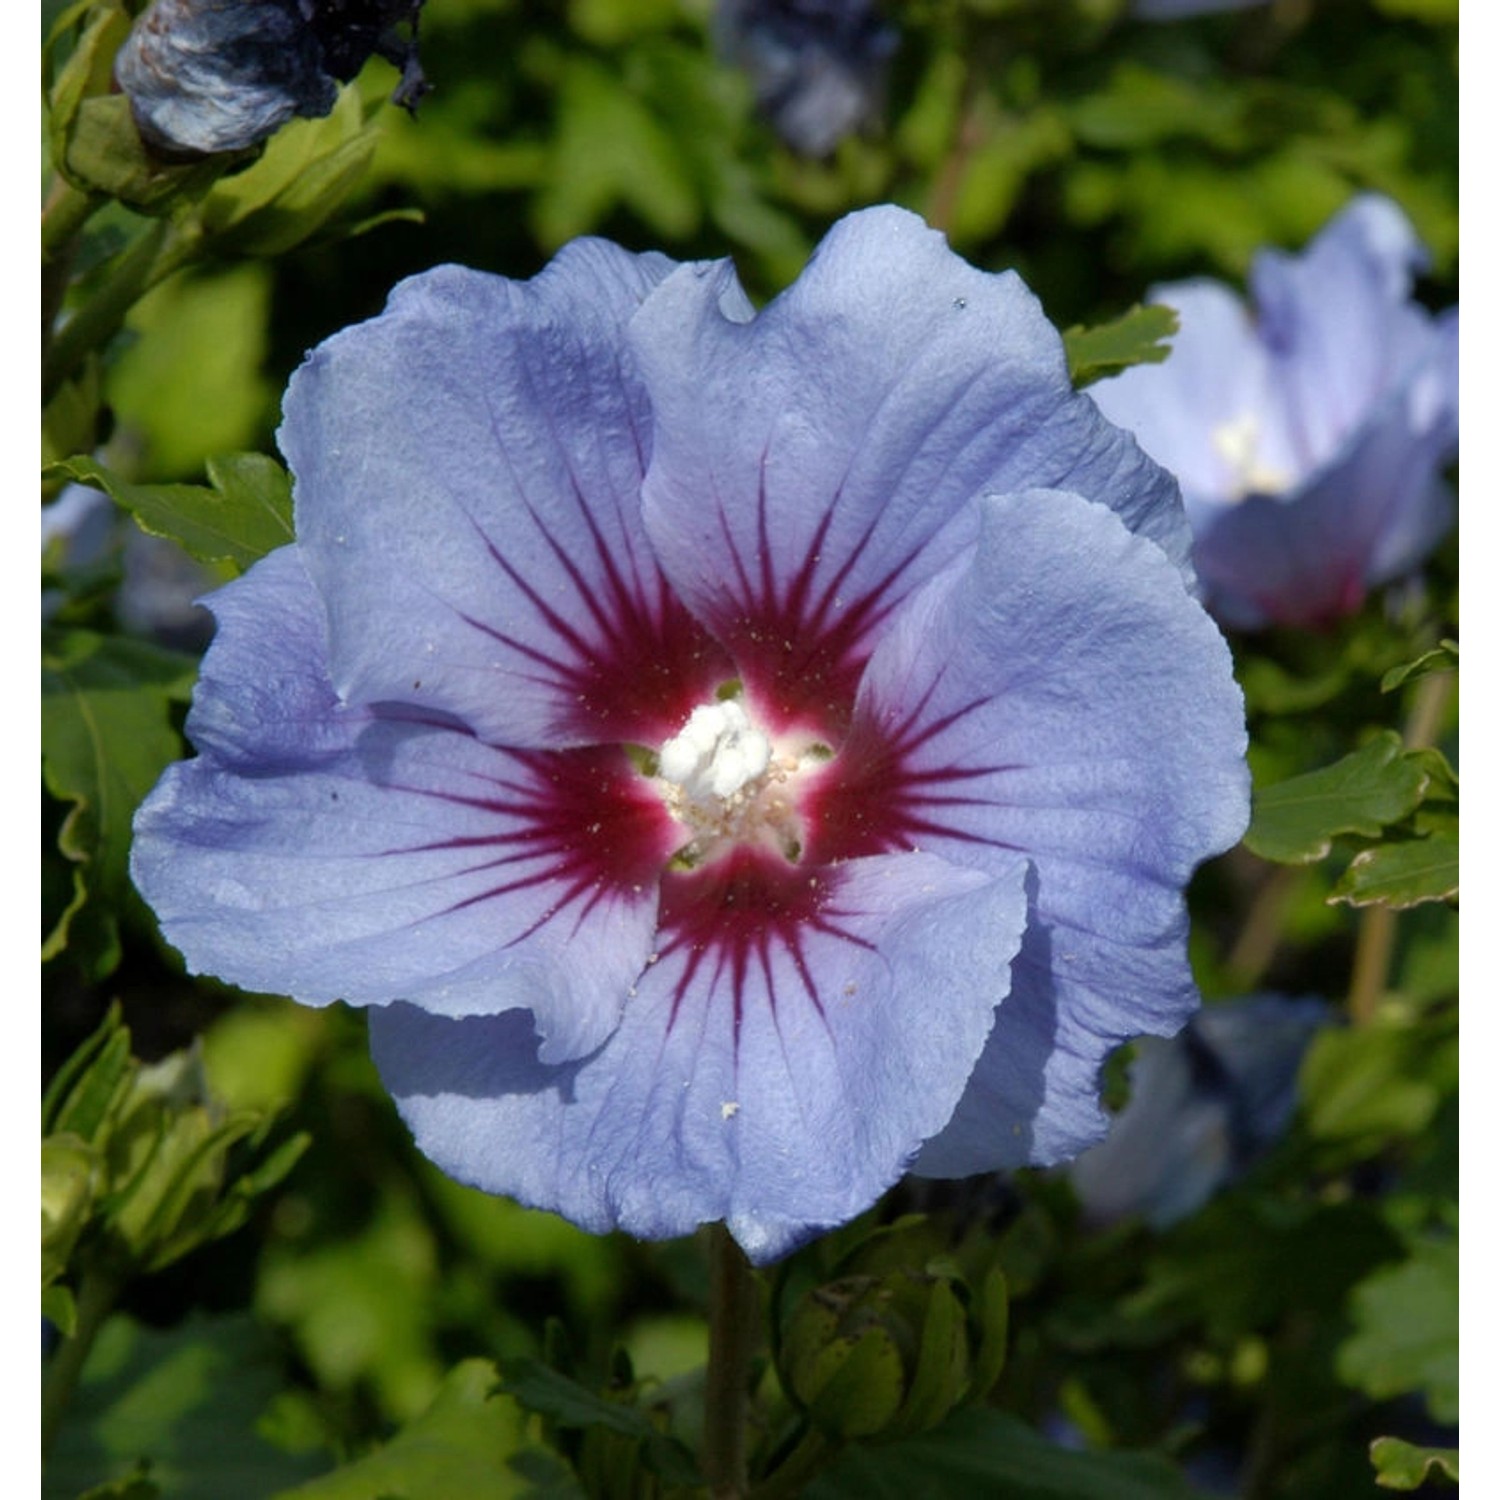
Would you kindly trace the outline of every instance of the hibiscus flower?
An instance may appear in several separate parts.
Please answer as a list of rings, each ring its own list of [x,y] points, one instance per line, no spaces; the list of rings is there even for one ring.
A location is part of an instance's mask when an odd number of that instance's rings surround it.
[[[297,538],[210,599],[218,624],[187,723],[198,757],[170,769],[137,816],[133,875],[191,968],[255,989],[369,1005],[373,1056],[422,1150],[456,1178],[603,1229],[664,1238],[721,1219],[755,1261],[769,1260],[865,1209],[906,1170],[953,1176],[1069,1157],[1104,1133],[1096,1075],[1123,1037],[1176,1031],[1195,1006],[1181,890],[1196,863],[1236,841],[1248,818],[1243,709],[1223,640],[1191,592],[1187,534],[1174,482],[1071,388],[1060,339],[1019,279],[970,268],[912,214],[884,207],[837,224],[797,283],[757,314],[726,263],[687,264],[580,240],[526,284],[448,266],[405,282],[382,314],[316,349],[290,384],[280,441],[295,474]]]

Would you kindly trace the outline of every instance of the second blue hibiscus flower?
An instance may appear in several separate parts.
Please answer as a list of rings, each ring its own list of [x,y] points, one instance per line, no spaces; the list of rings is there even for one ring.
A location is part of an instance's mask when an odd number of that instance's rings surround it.
[[[1359,607],[1369,591],[1417,568],[1451,525],[1455,507],[1441,470],[1456,457],[1458,440],[1458,309],[1434,317],[1412,299],[1412,278],[1426,256],[1405,216],[1389,199],[1356,198],[1298,257],[1270,250],[1258,255],[1251,274],[1252,308],[1221,284],[1201,279],[1159,287],[1151,297],[1178,310],[1181,326],[1170,357],[1161,365],[1136,367],[1090,391],[1107,417],[1133,431],[1149,453],[1178,476],[1194,535],[1194,560],[1215,613],[1236,628],[1323,627]]]

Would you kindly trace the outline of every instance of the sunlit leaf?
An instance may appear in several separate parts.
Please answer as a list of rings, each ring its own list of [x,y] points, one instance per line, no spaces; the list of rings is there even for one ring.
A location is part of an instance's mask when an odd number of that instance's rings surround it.
[[[1408,757],[1397,734],[1385,730],[1362,747],[1333,765],[1256,790],[1251,826],[1245,837],[1246,846],[1263,858],[1282,863],[1308,863],[1325,857],[1331,850],[1333,837],[1354,834],[1372,837],[1411,812],[1420,801],[1429,780],[1422,767]]]
[[[1418,1490],[1430,1482],[1440,1487],[1445,1479],[1456,1485],[1459,1481],[1459,1449],[1421,1447],[1395,1437],[1385,1436],[1371,1442],[1370,1456],[1376,1471],[1375,1483],[1384,1488],[1403,1491]]]
[[[257,446],[266,438],[275,409],[276,391],[262,369],[268,353],[273,278],[267,265],[244,262],[174,277],[153,290],[130,310],[125,326],[128,336],[107,361],[103,394],[141,454],[138,471],[154,477],[195,475],[213,455]]]
[[[1384,674],[1381,681],[1381,692],[1389,693],[1400,687],[1434,673],[1457,670],[1459,650],[1457,641],[1445,639],[1438,646],[1412,661],[1391,669]]]
[[[181,754],[181,740],[171,722],[171,704],[186,700],[196,665],[191,659],[139,642],[78,630],[46,633],[42,647],[42,766],[48,791],[70,807],[58,840],[63,855],[75,864],[73,898],[44,942],[44,959],[69,949],[81,967],[100,976],[118,961],[117,913],[134,897],[126,874],[132,816],[165,767]]]
[[[1113,321],[1090,328],[1076,327],[1067,330],[1063,336],[1074,387],[1082,387],[1135,365],[1165,362],[1171,351],[1170,340],[1178,328],[1178,315],[1171,307],[1154,304],[1137,306]]]
[[[258,453],[219,457],[209,462],[210,486],[180,484],[142,485],[125,482],[91,458],[76,457],[51,466],[47,472],[61,474],[105,491],[134,516],[145,532],[174,539],[200,561],[228,561],[241,569],[293,538],[290,481],[276,461]]]
[[[527,1482],[509,1463],[523,1441],[522,1415],[513,1403],[496,1395],[498,1380],[494,1365],[483,1359],[467,1359],[450,1370],[427,1410],[403,1427],[388,1444],[360,1459],[312,1481],[278,1493],[276,1500],[407,1500],[508,1500],[528,1492]]]

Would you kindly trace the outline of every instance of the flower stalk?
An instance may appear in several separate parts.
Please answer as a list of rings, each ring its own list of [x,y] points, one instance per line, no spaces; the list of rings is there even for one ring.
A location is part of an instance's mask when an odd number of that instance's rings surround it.
[[[44,1371],[41,1390],[41,1455],[44,1462],[56,1440],[62,1420],[97,1334],[114,1306],[118,1291],[115,1277],[92,1268],[84,1273],[79,1284],[74,1332],[60,1343]]]
[[[42,398],[44,407],[91,353],[106,343],[121,327],[130,309],[143,295],[192,258],[196,250],[196,237],[170,231],[164,222],[158,221],[126,250],[98,292],[61,326],[43,357]]]
[[[1388,973],[1394,952],[1397,912],[1390,906],[1371,906],[1363,914],[1356,943],[1347,1008],[1349,1019],[1356,1027],[1371,1024],[1388,984]],[[1436,743],[1455,680],[1451,673],[1430,675],[1418,684],[1411,712],[1403,732],[1403,742],[1408,750],[1426,749]]]
[[[721,1222],[710,1226],[710,1336],[705,1397],[705,1414],[701,1466],[713,1500],[739,1500],[748,1490],[748,1460],[749,1374],[757,1336],[759,1301],[754,1276],[747,1258]]]

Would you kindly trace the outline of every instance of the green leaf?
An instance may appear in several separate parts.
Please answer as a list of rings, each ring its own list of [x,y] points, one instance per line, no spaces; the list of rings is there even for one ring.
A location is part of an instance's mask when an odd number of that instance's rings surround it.
[[[895,1441],[853,1446],[804,1490],[806,1500],[950,1500],[956,1496],[991,1496],[1008,1500],[1197,1500],[1197,1492],[1171,1463],[1154,1456],[1115,1452],[1081,1452],[1056,1446],[1011,1415],[990,1408],[961,1409],[928,1433]]]
[[[979,1402],[985,1399],[1003,1371],[1006,1360],[1009,1328],[1009,1288],[1004,1272],[997,1264],[987,1272],[980,1288],[978,1297],[979,1343],[974,1359],[968,1399]]]
[[[640,1436],[654,1430],[648,1418],[636,1408],[617,1401],[611,1401],[533,1358],[519,1356],[500,1360],[503,1389],[528,1410],[569,1428],[601,1426],[626,1435]]]
[[[532,1358],[524,1356],[500,1360],[504,1391],[526,1408],[566,1428],[587,1429],[597,1427],[639,1440],[646,1463],[669,1485],[687,1486],[701,1483],[693,1458],[682,1445],[662,1432],[645,1412],[632,1405],[607,1399]]]
[[[125,1483],[121,1473],[146,1454],[151,1460],[151,1478],[174,1500],[225,1500],[225,1496],[267,1496],[311,1476],[319,1466],[318,1456],[293,1456],[274,1447],[259,1434],[258,1419],[283,1385],[282,1358],[273,1338],[246,1313],[214,1318],[192,1317],[174,1329],[157,1332],[119,1314],[100,1330],[64,1420],[61,1439],[48,1458],[44,1489],[45,1500],[69,1500],[87,1487],[109,1479]]]
[[[1170,340],[1179,327],[1176,311],[1166,305],[1136,305],[1116,320],[1090,328],[1075,326],[1062,335],[1074,388],[1080,388],[1135,365],[1164,362],[1170,353]]]
[[[1449,818],[1444,826],[1425,837],[1390,841],[1356,854],[1330,894],[1330,900],[1345,902],[1354,906],[1380,905],[1403,910],[1431,901],[1457,901],[1459,885],[1459,838],[1456,818]]]
[[[55,1325],[64,1338],[71,1338],[77,1329],[77,1308],[72,1292],[65,1285],[54,1283],[43,1290],[41,1301],[41,1315]]]
[[[1352,1201],[1340,1203],[1282,1202],[1224,1194],[1177,1227],[1148,1255],[1142,1289],[1129,1294],[1122,1309],[1137,1325],[1188,1318],[1205,1326],[1211,1338],[1226,1345],[1266,1329],[1288,1316],[1320,1314],[1345,1296],[1350,1282],[1398,1253],[1399,1242],[1373,1204]]]
[[[150,1476],[150,1462],[144,1459],[138,1462],[134,1470],[126,1476],[92,1487],[79,1496],[77,1500],[156,1500],[163,1492]]]
[[[103,390],[119,421],[141,444],[137,472],[175,476],[195,476],[214,455],[258,446],[270,424],[278,393],[263,371],[268,354],[273,280],[269,265],[244,261],[172,277],[138,300],[125,318],[127,337],[110,355]],[[94,445],[68,450],[87,453]]]
[[[1459,0],[1374,0],[1376,8],[1394,17],[1407,17],[1432,25],[1457,24],[1459,16]]]
[[[1370,1457],[1376,1471],[1376,1484],[1383,1488],[1406,1491],[1422,1488],[1431,1480],[1441,1486],[1445,1480],[1456,1485],[1459,1481],[1459,1449],[1421,1447],[1390,1436],[1376,1438],[1370,1445]]]
[[[1410,1257],[1399,1265],[1380,1268],[1357,1285],[1349,1299],[1354,1331],[1339,1348],[1336,1368],[1341,1379],[1378,1401],[1420,1391],[1435,1422],[1456,1424],[1459,1414],[1459,1255],[1457,1239],[1424,1237],[1412,1241]]]
[[[514,1403],[496,1396],[497,1378],[494,1364],[478,1358],[463,1361],[449,1372],[427,1410],[410,1422],[383,1448],[322,1477],[278,1493],[276,1500],[445,1500],[511,1500],[526,1493],[527,1483],[509,1464],[523,1441],[523,1416]]]
[[[1389,693],[1409,683],[1436,672],[1457,671],[1459,651],[1458,642],[1450,639],[1443,639],[1438,646],[1412,661],[1391,669],[1383,675],[1380,686],[1383,693]]]
[[[537,232],[544,245],[558,245],[597,226],[618,203],[630,207],[652,230],[671,239],[682,239],[696,229],[701,210],[686,168],[681,146],[618,74],[583,55],[570,58],[559,87],[559,131],[550,168],[533,203]]]
[[[324,228],[364,178],[377,144],[377,132],[364,115],[357,87],[345,86],[332,112],[324,118],[290,120],[268,142],[261,157],[250,168],[219,180],[200,206],[199,220],[213,252],[265,258],[283,254]]]
[[[1420,801],[1430,779],[1420,763],[1409,758],[1394,731],[1383,731],[1360,749],[1325,768],[1256,791],[1251,826],[1244,839],[1248,849],[1265,859],[1281,863],[1310,863],[1328,855],[1335,836],[1353,834],[1376,838],[1384,828],[1410,814]]]
[[[1232,148],[1243,140],[1246,106],[1243,91],[1232,86],[1221,76],[1202,82],[1154,71],[1129,62],[1116,66],[1104,88],[1089,93],[1071,107],[1067,118],[1083,142],[1106,150],[1125,151],[1151,146],[1175,137],[1201,139],[1221,148]]]
[[[293,540],[290,479],[274,460],[259,454],[242,454],[213,459],[208,464],[211,486],[178,484],[140,485],[124,482],[91,458],[75,457],[47,467],[43,477],[60,474],[106,492],[120,505],[130,511],[145,532],[174,539],[200,561],[228,561],[241,570],[275,548]]]
[[[1300,1083],[1308,1129],[1317,1141],[1362,1143],[1376,1149],[1392,1140],[1411,1139],[1428,1129],[1445,1095],[1457,1086],[1457,1038],[1451,1031],[1440,1033],[1378,1018],[1374,1024],[1356,1028],[1322,1030],[1312,1041],[1301,1068]]]
[[[963,1391],[968,1377],[968,1339],[966,1313],[948,1280],[940,1277],[931,1284],[916,1362],[907,1396],[896,1422],[897,1430],[912,1432],[932,1428],[953,1409]]]
[[[42,946],[44,960],[68,949],[87,972],[102,978],[118,961],[117,917],[125,902],[136,900],[127,875],[132,816],[165,767],[181,754],[181,741],[171,722],[171,704],[187,698],[196,664],[189,658],[139,642],[77,630],[44,634],[42,660],[42,743],[44,782],[54,798],[72,805],[59,832],[59,849],[75,865],[73,897]]]
[[[118,1001],[112,1003],[99,1027],[58,1070],[48,1086],[43,1099],[42,1120],[44,1134],[71,1132],[96,1145],[102,1141],[105,1124],[129,1086],[136,1066],[130,1054],[130,1034],[121,1021]]]
[[[74,1134],[50,1136],[42,1141],[41,1182],[41,1281],[43,1289],[66,1272],[73,1248],[88,1221],[100,1175],[99,1153],[87,1142]]]
[[[407,1193],[386,1192],[369,1221],[327,1242],[272,1244],[262,1255],[256,1308],[287,1331],[322,1390],[344,1397],[368,1391],[396,1424],[413,1420],[428,1408],[442,1382],[445,1366],[437,1350],[434,1310],[438,1277],[438,1248],[431,1229]]]

